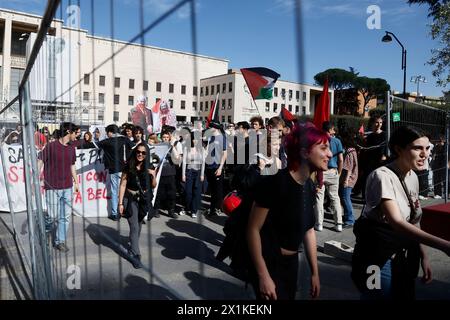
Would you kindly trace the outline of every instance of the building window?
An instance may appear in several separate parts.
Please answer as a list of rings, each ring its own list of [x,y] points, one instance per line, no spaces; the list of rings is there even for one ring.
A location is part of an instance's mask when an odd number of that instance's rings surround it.
[[[132,122],[131,113],[128,113],[128,120],[127,120],[130,124]]]
[[[300,91],[296,91],[296,100],[299,101],[300,97],[299,98],[300,94]]]
[[[99,78],[99,86],[105,86],[105,76],[100,75]]]
[[[26,45],[27,41],[25,40],[29,37],[24,37],[22,36],[23,32],[21,31],[12,31],[11,34],[11,53],[12,55],[25,56],[26,54]]]
[[[209,86],[206,86],[205,89],[205,96],[208,96],[209,94]]]
[[[232,99],[228,99],[228,109],[232,109]]]
[[[128,104],[129,106],[133,106],[134,104],[134,96],[128,96]]]
[[[194,111],[197,111],[197,102],[195,101],[192,102],[192,107]]]
[[[306,106],[302,106],[302,114],[305,115],[306,115]]]
[[[288,108],[289,112],[292,112],[292,105],[289,105]]]
[[[135,80],[133,79],[129,79],[129,89],[134,89],[135,84]]]
[[[222,93],[225,93],[226,91],[226,83],[223,83],[222,86]]]
[[[217,84],[216,88],[216,92],[219,93],[220,91],[220,84]]]
[[[119,77],[115,77],[114,82],[114,87],[119,88],[120,88],[120,79]]]
[[[205,111],[208,111],[209,107],[208,105],[208,101],[205,101]]]
[[[224,99],[222,99],[222,105],[221,109],[224,110],[225,110],[226,104],[226,100]]]
[[[292,100],[293,94],[293,90],[289,90],[289,100]]]
[[[200,102],[200,111],[203,111],[203,102]]]
[[[156,92],[161,92],[161,88],[162,86],[161,82],[156,82]]]
[[[232,92],[233,86],[232,82],[229,82],[228,85],[228,92]]]
[[[232,123],[232,117],[230,116],[228,116],[228,123]]]
[[[202,86],[200,89],[200,96],[203,96],[204,95],[203,88]]]
[[[84,83],[85,85],[89,85],[90,79],[90,78],[89,74],[84,74]]]
[[[186,86],[185,85],[181,85],[181,94],[185,95],[186,93]]]
[[[266,102],[265,111],[268,112],[270,111],[270,103],[268,102]]]
[[[284,100],[286,97],[286,92],[284,88],[282,88],[281,91],[281,96]]]
[[[149,82],[145,80],[143,82],[143,91],[148,91],[148,86]]]
[[[99,110],[98,113],[98,119],[99,121],[103,121],[104,119],[104,112],[103,110]]]
[[[226,116],[222,115],[222,123],[226,122],[225,121],[225,117]]]
[[[296,110],[295,113],[298,114],[299,112],[299,106],[296,106],[295,109]]]
[[[184,110],[186,109],[186,101],[185,100],[181,100],[181,109]]]
[[[211,101],[211,105],[210,103],[211,109],[214,105],[214,101]],[[218,105],[217,108],[219,107]],[[219,110],[218,108],[217,110]]]
[[[88,102],[89,100],[89,92],[83,92],[83,101]]]
[[[193,96],[197,96],[198,94],[198,87],[197,86],[193,86]]]
[[[214,87],[215,89],[214,85],[211,85],[211,95],[214,95]]]
[[[103,93],[99,93],[98,97],[99,103],[104,104],[105,102],[105,94]]]
[[[285,104],[281,104],[281,109],[285,108]]]
[[[116,94],[114,96],[114,104],[117,105],[120,103],[120,95]]]
[[[278,97],[278,88],[276,87],[274,87],[274,97]]]
[[[307,100],[306,96],[306,92],[303,92],[302,95],[303,101],[306,101]]]
[[[115,122],[119,121],[119,113],[118,111],[114,111],[113,114],[113,121]]]
[[[273,105],[273,112],[277,112],[278,106],[277,102],[276,104],[275,102]]]
[[[170,83],[169,84],[169,93],[174,93],[174,84]]]
[[[171,98],[169,101],[170,108],[173,108],[174,102],[173,98],[172,100]]]

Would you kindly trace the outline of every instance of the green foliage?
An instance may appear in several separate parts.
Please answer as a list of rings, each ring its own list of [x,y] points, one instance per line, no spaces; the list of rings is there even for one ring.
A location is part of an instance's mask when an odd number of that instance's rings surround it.
[[[429,14],[428,16],[433,18],[433,21],[430,25],[430,34],[433,40],[439,39],[440,48],[431,49],[431,58],[427,63],[436,67],[432,72],[433,76],[437,78],[436,82],[438,86],[446,87],[450,82],[450,1],[446,0],[408,0],[408,4],[429,4]]]
[[[333,69],[328,69],[315,75],[314,78],[317,84],[323,86],[326,78],[328,77],[329,86],[336,90],[339,90],[353,87],[353,83],[358,74],[352,67],[350,72],[343,69],[335,68]]]

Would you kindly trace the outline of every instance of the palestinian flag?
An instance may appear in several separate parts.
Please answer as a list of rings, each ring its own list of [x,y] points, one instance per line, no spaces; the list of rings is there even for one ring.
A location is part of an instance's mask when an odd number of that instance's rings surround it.
[[[281,75],[274,71],[267,68],[259,67],[253,68],[246,68],[240,69],[249,89],[254,100],[259,99],[272,99],[273,95],[273,90],[275,83],[280,76]]]

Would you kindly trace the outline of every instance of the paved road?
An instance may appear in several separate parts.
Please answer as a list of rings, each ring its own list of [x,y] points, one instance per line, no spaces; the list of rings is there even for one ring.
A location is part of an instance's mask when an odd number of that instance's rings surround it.
[[[126,258],[128,227],[126,220],[115,222],[105,218],[82,218],[74,215],[70,227],[68,244],[71,250],[66,254],[53,251],[53,263],[59,277],[58,288],[63,289],[68,299],[220,299],[240,300],[253,299],[252,290],[241,281],[232,276],[226,260],[223,264],[214,258],[224,238],[222,230],[226,215],[208,219],[201,215],[196,219],[186,216],[172,219],[162,215],[143,226],[140,243],[144,268],[136,270]],[[335,299],[340,300],[359,299],[358,294],[349,277],[350,271],[350,263],[322,253],[325,241],[334,240],[353,246],[355,240],[351,229],[345,229],[340,234],[332,230],[331,216],[326,216],[324,231],[317,233],[319,253],[318,257],[321,280],[321,299]],[[418,299],[450,299],[450,259],[440,252],[429,249],[435,280],[427,287],[418,282]],[[308,299],[309,280],[306,259],[300,255],[300,289],[297,299]],[[25,251],[29,251],[28,232],[26,224],[26,213],[18,213],[15,218],[19,237]],[[73,271],[66,273],[69,265],[78,265],[80,272],[80,289],[67,290],[67,282],[74,284]],[[0,213],[0,218],[10,226],[11,221],[8,213]],[[358,216],[361,209],[361,205],[354,204]]]

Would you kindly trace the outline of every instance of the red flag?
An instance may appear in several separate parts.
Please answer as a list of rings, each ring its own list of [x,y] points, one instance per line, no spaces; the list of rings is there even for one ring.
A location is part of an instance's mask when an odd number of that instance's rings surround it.
[[[208,117],[206,121],[206,128],[209,128],[209,125],[211,121],[216,121],[214,122],[220,123],[218,111],[219,111],[219,109],[217,105],[218,103],[219,94],[217,94],[215,100],[211,106],[210,111]]]
[[[322,129],[322,126],[323,122],[331,120],[330,119],[330,104],[328,90],[328,78],[326,78],[325,81],[323,88],[323,91],[320,97],[315,109],[313,122],[318,129]]]
[[[296,118],[283,106],[281,109],[280,116],[285,122],[290,121],[296,121]]]

